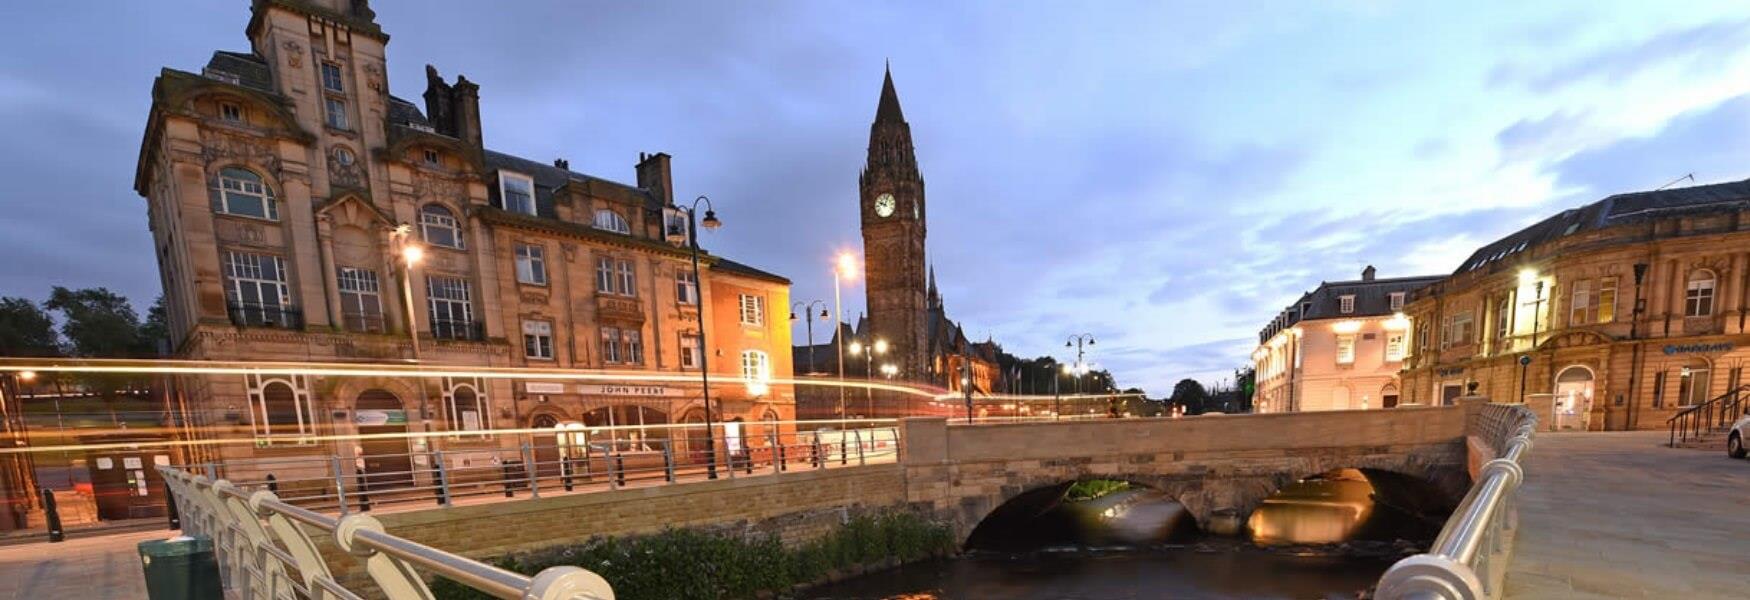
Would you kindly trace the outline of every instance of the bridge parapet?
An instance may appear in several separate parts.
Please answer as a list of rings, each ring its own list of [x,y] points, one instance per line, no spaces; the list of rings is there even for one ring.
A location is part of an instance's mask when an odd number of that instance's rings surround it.
[[[1120,479],[1142,484],[1176,497],[1205,530],[1238,533],[1255,508],[1282,487],[1311,475],[1341,468],[1388,471],[1426,480],[1454,499],[1468,486],[1466,437],[1477,408],[1473,405],[1448,407],[1409,407],[1385,410],[1248,415],[1212,415],[1174,419],[1125,419],[968,425],[951,425],[939,418],[906,419],[902,425],[907,501],[952,524],[963,537],[1001,504],[1027,491],[1085,479]]]

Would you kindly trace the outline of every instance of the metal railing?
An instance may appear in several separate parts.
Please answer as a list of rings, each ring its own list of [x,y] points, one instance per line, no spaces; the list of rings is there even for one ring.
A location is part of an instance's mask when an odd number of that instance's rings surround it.
[[[1517,526],[1516,492],[1524,476],[1521,461],[1531,447],[1537,419],[1533,412],[1522,405],[1489,404],[1484,406],[1478,420],[1478,436],[1488,443],[1497,457],[1484,464],[1477,480],[1455,510],[1427,552],[1402,559],[1389,568],[1379,581],[1374,597],[1389,600],[1476,600],[1500,597],[1499,583],[1506,567],[1506,549]]]
[[[702,429],[679,425],[644,427],[674,436],[583,440],[585,430],[558,430],[553,434],[523,434],[515,446],[502,445],[511,434],[495,434],[470,448],[468,437],[445,434],[449,448],[424,452],[363,454],[351,457],[329,454],[171,466],[216,480],[223,478],[242,489],[271,491],[287,503],[311,510],[344,514],[406,506],[445,506],[506,498],[547,496],[703,480],[711,477],[726,478],[897,461],[900,436],[896,426],[810,431],[784,431],[777,428],[728,438],[717,429],[716,469],[710,469]],[[636,426],[608,428],[626,436],[638,430]]]
[[[457,340],[480,341],[485,339],[484,326],[484,321],[433,319],[430,323],[430,333],[433,338],[444,340]]]
[[[251,303],[228,301],[227,306],[228,315],[233,324],[240,326],[261,327],[275,327],[293,329],[301,329],[303,325],[303,315],[299,308],[274,304]]]
[[[1730,390],[1706,402],[1684,409],[1668,419],[1669,437],[1668,446],[1674,447],[1691,439],[1707,433],[1716,432],[1729,426],[1750,407],[1744,401],[1745,392],[1750,390],[1750,385],[1745,385]]]
[[[392,535],[373,516],[358,514],[335,518],[289,504],[268,490],[247,491],[226,480],[214,480],[166,465],[159,467],[182,519],[184,533],[212,538],[223,584],[230,592],[226,596],[250,599],[293,598],[359,600],[371,592],[349,589],[335,577],[330,564],[324,560],[310,533],[331,536],[336,546],[355,559],[383,595],[392,599],[432,599],[421,572],[443,577],[499,599],[612,600],[614,593],[606,581],[595,573],[573,566],[552,567],[529,577]]]

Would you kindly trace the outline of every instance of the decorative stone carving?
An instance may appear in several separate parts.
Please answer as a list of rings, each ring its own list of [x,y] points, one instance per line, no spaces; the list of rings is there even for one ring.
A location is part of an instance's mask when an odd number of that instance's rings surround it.
[[[300,68],[302,64],[302,57],[304,50],[303,46],[295,40],[288,40],[281,45],[286,52],[288,66],[295,68]]]
[[[222,160],[235,160],[263,166],[277,173],[280,167],[280,161],[270,145],[264,139],[239,136],[211,129],[201,129],[201,158],[208,164]]]
[[[366,184],[363,172],[356,159],[349,164],[343,164],[338,158],[338,152],[331,151],[328,156],[328,167],[331,185],[359,189],[364,189]]]
[[[384,89],[384,80],[382,68],[374,63],[367,63],[362,67],[366,75],[367,87],[373,91],[382,92]]]
[[[460,182],[423,172],[415,173],[413,184],[414,196],[422,201],[436,199],[461,200],[464,196],[464,188]]]

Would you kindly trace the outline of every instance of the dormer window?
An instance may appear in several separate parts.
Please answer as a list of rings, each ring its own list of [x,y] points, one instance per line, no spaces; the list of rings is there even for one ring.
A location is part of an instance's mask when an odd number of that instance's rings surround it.
[[[527,176],[500,170],[499,174],[502,208],[506,211],[533,216],[537,214],[535,201],[533,181]]]
[[[598,229],[629,235],[631,231],[629,224],[626,219],[616,212],[608,209],[598,209],[595,213],[593,226]]]
[[[423,152],[425,164],[432,166],[441,166],[440,154],[435,150],[427,149]]]
[[[1352,314],[1355,309],[1355,295],[1343,295],[1339,297],[1339,313],[1344,314]]]
[[[320,72],[323,88],[327,91],[335,93],[345,93],[342,72],[340,66],[336,64],[328,62],[322,62],[320,65]]]
[[[222,120],[233,122],[240,122],[243,120],[241,107],[235,103],[225,102],[219,103],[219,114]]]

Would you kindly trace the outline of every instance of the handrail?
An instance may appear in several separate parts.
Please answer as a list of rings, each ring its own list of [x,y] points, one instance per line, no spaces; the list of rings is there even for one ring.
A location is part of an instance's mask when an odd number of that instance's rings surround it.
[[[575,600],[612,600],[615,594],[605,580],[593,572],[572,566],[552,567],[529,577],[392,535],[374,518],[362,513],[336,519],[287,504],[265,489],[249,493],[224,480],[215,481],[171,466],[159,466],[160,471],[182,515],[185,533],[207,536],[213,539],[224,585],[246,598],[301,597],[350,600],[366,595],[347,588],[337,580],[304,528],[281,526],[277,519],[292,519],[332,538],[336,545],[361,562],[365,572],[385,597],[427,600],[433,596],[416,568],[502,599]],[[292,594],[280,588],[289,583]]]
[[[1742,385],[1725,392],[1705,402],[1684,409],[1667,419],[1669,432],[1668,446],[1673,447],[1709,431],[1730,425],[1741,412],[1745,393],[1750,390],[1750,385]]]
[[[1497,576],[1505,565],[1490,558],[1503,549],[1507,537],[1516,526],[1515,492],[1523,479],[1522,458],[1531,448],[1537,420],[1534,413],[1522,405],[1488,404],[1479,416],[1483,436],[1498,457],[1483,464],[1479,479],[1466,494],[1427,552],[1402,559],[1389,568],[1379,581],[1374,598],[1397,600],[1478,600],[1500,596]]]

